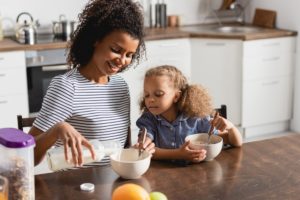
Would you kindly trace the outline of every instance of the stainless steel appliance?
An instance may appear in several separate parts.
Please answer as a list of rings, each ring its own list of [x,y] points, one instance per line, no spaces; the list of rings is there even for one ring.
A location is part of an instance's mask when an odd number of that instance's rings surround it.
[[[66,63],[66,49],[52,49],[50,50],[46,50],[26,51],[25,55],[26,55],[27,78],[28,92],[29,104],[29,108],[30,114],[34,116],[36,112],[40,110],[43,98],[50,83],[50,82],[54,76],[61,74],[65,72],[69,69],[68,65]]]

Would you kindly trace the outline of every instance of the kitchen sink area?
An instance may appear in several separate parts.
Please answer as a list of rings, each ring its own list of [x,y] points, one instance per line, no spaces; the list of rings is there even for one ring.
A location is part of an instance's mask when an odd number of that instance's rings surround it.
[[[255,33],[263,31],[264,29],[260,27],[250,26],[229,26],[225,25],[227,26],[219,26],[212,29],[218,32],[225,33]]]
[[[209,25],[191,26],[181,27],[180,29],[187,32],[194,33],[204,33],[228,35],[237,35],[254,34],[266,32],[271,32],[275,30],[273,29],[265,28],[248,24],[244,25],[240,24],[220,24],[222,25],[216,24],[207,24]]]

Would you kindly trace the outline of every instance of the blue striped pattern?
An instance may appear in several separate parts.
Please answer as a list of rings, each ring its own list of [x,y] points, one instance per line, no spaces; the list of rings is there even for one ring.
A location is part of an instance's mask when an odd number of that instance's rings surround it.
[[[42,107],[34,123],[35,126],[45,132],[57,122],[65,121],[69,123],[79,132],[88,139],[98,139],[102,141],[111,140],[118,140],[124,145],[126,140],[129,124],[130,126],[130,99],[128,86],[124,79],[117,75],[110,76],[108,84],[103,85],[92,83],[80,74],[77,68],[75,68],[62,75],[56,76],[51,82],[44,99]],[[98,165],[107,164],[109,160],[106,158],[101,161],[101,163],[94,163]],[[62,141],[57,141],[56,146],[62,145]]]

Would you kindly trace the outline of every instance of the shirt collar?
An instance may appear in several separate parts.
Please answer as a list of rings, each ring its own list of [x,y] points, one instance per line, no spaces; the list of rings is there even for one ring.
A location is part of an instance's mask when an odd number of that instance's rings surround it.
[[[189,118],[185,116],[181,113],[181,114],[178,115],[176,119],[176,120],[171,123],[169,122],[165,119],[159,115],[155,115],[156,119],[163,125],[168,125],[168,126],[170,125],[175,126],[179,124],[180,122],[185,121]]]

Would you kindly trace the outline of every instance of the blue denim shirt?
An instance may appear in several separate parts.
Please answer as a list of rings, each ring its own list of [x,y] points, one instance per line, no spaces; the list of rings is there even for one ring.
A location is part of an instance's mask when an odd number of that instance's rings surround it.
[[[198,118],[194,117],[194,118],[185,117],[184,115],[180,114],[175,121],[171,123],[167,121],[163,118],[159,116],[154,115],[149,112],[146,112],[137,120],[136,125],[140,128],[144,127],[147,129],[148,137],[152,138],[154,143],[155,143],[156,147],[170,149],[175,149],[180,147],[185,141],[186,136],[198,133],[207,133],[210,128],[210,120],[211,120],[210,116],[203,118]],[[213,134],[218,134],[218,132],[215,128]]]

